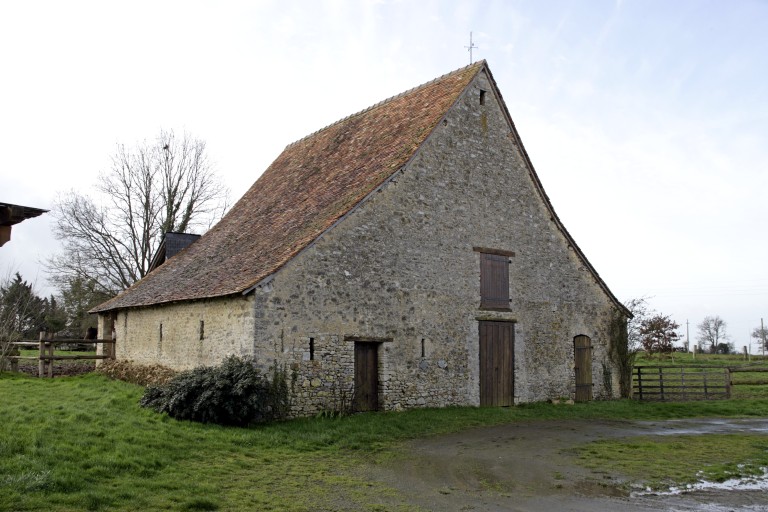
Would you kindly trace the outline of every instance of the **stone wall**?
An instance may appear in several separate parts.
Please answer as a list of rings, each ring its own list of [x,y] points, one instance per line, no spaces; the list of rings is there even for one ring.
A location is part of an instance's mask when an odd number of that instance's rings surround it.
[[[384,340],[379,345],[380,405],[386,409],[426,406],[479,404],[478,320],[485,318],[516,321],[515,362],[515,402],[572,396],[574,389],[574,336],[584,334],[592,337],[594,393],[599,397],[609,393],[603,386],[603,363],[607,364],[608,320],[614,306],[567,242],[539,195],[486,76],[481,73],[410,163],[337,225],[279,271],[269,283],[255,290],[255,353],[263,365],[281,364],[291,369],[295,392],[294,413],[309,414],[336,408],[352,399],[355,340]],[[510,312],[480,311],[479,278],[480,257],[473,246],[515,251],[510,267]],[[309,358],[310,338],[314,345],[314,359]],[[482,105],[479,100],[481,90],[488,91]]]
[[[603,367],[607,364],[608,322],[615,306],[569,244],[540,195],[487,76],[481,72],[412,160],[338,223],[248,296],[120,311],[116,323],[118,358],[182,368],[219,363],[227,354],[252,355],[264,370],[275,365],[287,369],[293,391],[293,413],[300,416],[349,408],[354,394],[354,350],[356,341],[378,344],[379,405],[387,411],[413,407],[479,404],[479,320],[515,321],[515,403],[574,396],[574,337],[583,334],[592,338],[594,396],[608,396],[612,391],[604,386]],[[480,310],[480,255],[475,246],[514,252],[510,265],[510,311]],[[204,322],[204,337],[200,340],[200,321]]]
[[[202,365],[216,365],[230,354],[248,356],[253,356],[253,297],[237,297],[172,304],[160,307],[123,310],[118,313],[114,326],[116,335],[116,357],[133,361],[140,364],[160,364],[176,369],[188,369]],[[101,315],[100,320],[100,334],[107,331],[108,316]]]

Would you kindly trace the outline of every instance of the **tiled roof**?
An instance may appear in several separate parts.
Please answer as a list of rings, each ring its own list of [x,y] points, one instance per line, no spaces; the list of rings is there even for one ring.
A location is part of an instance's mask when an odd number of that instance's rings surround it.
[[[485,65],[485,61],[479,61],[343,119],[288,146],[222,220],[196,242],[119,295],[95,308],[93,312],[223,296],[244,292],[276,271],[324,232],[394,173],[405,165],[476,75]]]

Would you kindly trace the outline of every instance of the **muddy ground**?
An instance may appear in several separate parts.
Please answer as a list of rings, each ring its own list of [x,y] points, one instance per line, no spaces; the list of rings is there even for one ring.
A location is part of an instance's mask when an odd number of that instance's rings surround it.
[[[627,490],[625,483],[613,476],[594,472],[579,466],[569,449],[595,440],[644,435],[696,434],[752,431],[768,435],[768,418],[762,419],[709,419],[648,422],[592,421],[529,422],[477,429],[408,443],[391,461],[367,467],[368,477],[398,491],[381,500],[388,509],[412,506],[434,511],[564,511],[582,512],[613,511],[643,512],[656,511],[701,511],[714,512],[737,511],[768,511],[768,486],[761,490],[707,489],[676,495],[643,495]]]
[[[53,366],[53,373],[54,377],[79,375],[95,371],[95,361],[74,361],[68,360],[66,361],[54,361]],[[19,372],[34,376],[38,376],[38,361],[23,360],[19,362]]]

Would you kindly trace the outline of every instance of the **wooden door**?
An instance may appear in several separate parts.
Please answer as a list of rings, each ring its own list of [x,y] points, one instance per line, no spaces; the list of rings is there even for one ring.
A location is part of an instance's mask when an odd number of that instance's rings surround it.
[[[378,379],[378,350],[379,344],[370,342],[355,342],[355,376],[354,411],[373,411],[378,410],[378,394],[379,390]]]
[[[574,338],[575,374],[575,401],[580,402],[590,401],[592,398],[592,366],[591,341],[589,337],[584,335],[579,335]]]
[[[514,323],[510,322],[490,321],[480,321],[479,328],[480,345],[479,349],[480,367],[480,406],[510,406],[514,404]]]

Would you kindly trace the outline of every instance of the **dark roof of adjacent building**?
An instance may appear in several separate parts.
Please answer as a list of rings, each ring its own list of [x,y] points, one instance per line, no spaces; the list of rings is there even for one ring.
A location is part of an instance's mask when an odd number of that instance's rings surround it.
[[[196,234],[172,232],[167,232],[163,238],[159,247],[152,259],[149,269],[150,272],[164,263],[169,259],[173,257],[199,239],[201,235]]]
[[[19,223],[27,219],[36,217],[48,211],[47,210],[7,203],[0,202],[0,226],[11,226]]]
[[[512,131],[525,155],[532,179],[558,226],[607,294],[618,306],[622,307],[578,248],[556,215],[527,156],[485,61],[479,61],[389,99],[339,121],[288,146],[221,221],[194,243],[116,297],[95,308],[91,312],[103,312],[118,309],[242,294],[268,278],[325,232],[408,162],[480,71],[485,70],[505,111]]]
[[[0,247],[11,239],[11,234],[12,226],[30,218],[36,217],[48,211],[47,210],[7,203],[0,202]]]

